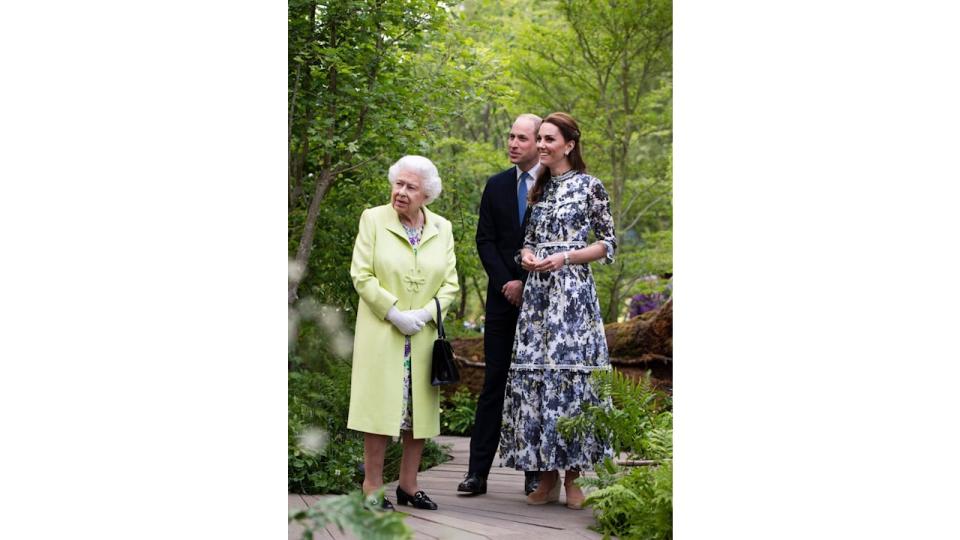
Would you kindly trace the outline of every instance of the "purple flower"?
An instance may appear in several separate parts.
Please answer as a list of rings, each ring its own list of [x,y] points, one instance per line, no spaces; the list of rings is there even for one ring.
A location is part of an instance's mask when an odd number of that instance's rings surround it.
[[[628,315],[628,320],[650,311],[657,309],[667,300],[668,296],[664,291],[650,294],[638,294],[632,297]]]

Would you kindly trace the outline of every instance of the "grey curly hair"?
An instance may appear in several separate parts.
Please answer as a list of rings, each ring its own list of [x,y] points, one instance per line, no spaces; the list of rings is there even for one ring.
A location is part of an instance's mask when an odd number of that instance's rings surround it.
[[[407,155],[402,157],[389,168],[388,176],[391,186],[396,183],[399,173],[403,170],[412,172],[418,176],[422,182],[422,187],[426,196],[424,204],[428,204],[435,200],[440,194],[442,190],[442,183],[437,169],[433,162],[426,157],[415,155]]]

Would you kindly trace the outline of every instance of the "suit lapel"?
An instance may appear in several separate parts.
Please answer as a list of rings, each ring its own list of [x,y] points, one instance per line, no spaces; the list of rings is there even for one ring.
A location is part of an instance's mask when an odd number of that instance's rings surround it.
[[[519,216],[518,187],[519,186],[516,166],[506,172],[507,177],[505,182],[507,191],[506,197],[511,201],[508,206],[514,222],[518,228],[522,226]]]

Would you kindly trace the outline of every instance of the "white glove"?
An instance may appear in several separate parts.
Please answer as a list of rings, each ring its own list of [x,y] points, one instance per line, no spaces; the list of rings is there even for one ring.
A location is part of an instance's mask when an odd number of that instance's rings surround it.
[[[408,312],[401,312],[394,307],[391,307],[386,316],[386,319],[396,326],[399,331],[405,335],[413,335],[419,332],[425,324]]]
[[[433,318],[430,312],[426,309],[420,309],[416,310],[412,310],[403,312],[411,315],[423,323],[426,324],[433,321]]]

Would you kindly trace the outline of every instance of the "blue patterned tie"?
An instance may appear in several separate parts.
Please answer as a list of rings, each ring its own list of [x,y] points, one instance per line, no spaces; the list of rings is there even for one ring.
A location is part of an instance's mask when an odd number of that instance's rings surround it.
[[[522,224],[527,205],[527,194],[528,190],[527,185],[527,180],[530,176],[528,172],[524,172],[520,175],[518,194],[519,222]]]

